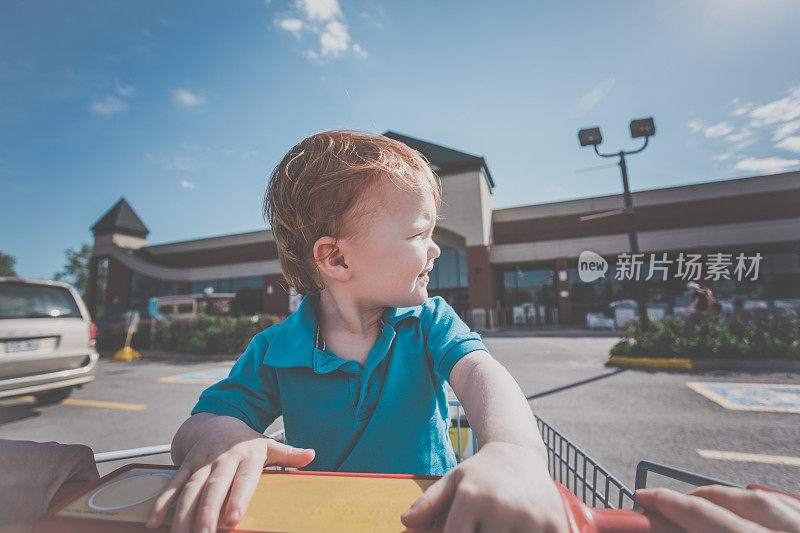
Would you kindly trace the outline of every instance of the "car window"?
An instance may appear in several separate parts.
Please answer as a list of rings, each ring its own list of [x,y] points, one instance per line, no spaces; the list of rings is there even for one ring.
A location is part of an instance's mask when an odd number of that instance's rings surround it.
[[[13,283],[2,283],[0,287],[0,319],[39,318],[82,318],[80,311],[71,293],[63,287]]]

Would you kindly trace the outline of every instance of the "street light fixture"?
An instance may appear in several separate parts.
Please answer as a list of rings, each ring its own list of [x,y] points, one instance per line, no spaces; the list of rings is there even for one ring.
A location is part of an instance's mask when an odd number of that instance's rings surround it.
[[[602,135],[599,127],[589,128],[580,130],[578,135],[581,148],[591,145],[598,156],[603,157],[619,157],[619,164],[622,176],[624,195],[624,211],[626,215],[630,247],[632,255],[640,253],[635,226],[633,207],[628,182],[626,161],[625,156],[641,152],[647,147],[650,137],[655,135],[655,127],[653,118],[649,117],[630,121],[631,138],[645,137],[644,144],[638,149],[631,151],[621,151],[617,153],[603,154],[598,149],[598,145],[602,143]],[[640,321],[643,327],[647,327],[648,323],[646,290],[644,278],[637,279],[638,295],[637,299]]]

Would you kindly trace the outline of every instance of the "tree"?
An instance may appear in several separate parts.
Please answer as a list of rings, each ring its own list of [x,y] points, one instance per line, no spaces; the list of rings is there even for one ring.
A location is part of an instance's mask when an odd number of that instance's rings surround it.
[[[0,276],[7,277],[17,277],[17,273],[15,272],[14,267],[16,260],[15,258],[9,255],[4,254],[0,251]]]
[[[74,286],[84,298],[88,284],[89,272],[89,262],[92,255],[92,246],[84,242],[77,251],[71,248],[65,249],[66,262],[62,271],[56,273],[54,279],[60,281],[66,281]],[[97,295],[100,298],[105,292],[106,269],[107,267],[105,261],[100,261],[98,265],[98,271],[97,276],[98,280]]]

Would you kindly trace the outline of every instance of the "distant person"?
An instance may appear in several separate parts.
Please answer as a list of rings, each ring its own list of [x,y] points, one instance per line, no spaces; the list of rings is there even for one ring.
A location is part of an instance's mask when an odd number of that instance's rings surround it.
[[[474,531],[483,524],[497,531],[566,531],[568,527],[561,498],[547,471],[547,454],[527,400],[510,373],[489,354],[479,335],[471,331],[444,299],[427,297],[428,275],[441,251],[431,238],[439,215],[441,184],[423,157],[407,145],[384,136],[344,131],[330,131],[309,136],[290,150],[272,172],[264,206],[276,243],[283,277],[303,298],[299,308],[281,323],[258,333],[225,379],[207,389],[173,439],[171,456],[180,467],[155,501],[147,526],[153,529],[163,523],[170,503],[176,502],[172,531],[215,531],[219,520],[229,527],[242,518],[266,463],[327,471],[443,475],[399,518],[406,527],[423,527],[449,511],[446,527],[454,531]],[[448,432],[448,403],[444,383],[448,380],[467,413],[481,447],[475,455],[457,465]],[[287,445],[267,438],[262,433],[282,413]]]
[[[686,286],[693,297],[693,301],[686,307],[686,312],[690,313],[694,311],[698,312],[709,311],[717,312],[721,310],[721,306],[717,301],[710,288],[706,288],[695,282],[689,282]]]
[[[0,533],[31,533],[36,521],[45,514],[54,495],[63,484],[69,482],[85,482],[97,480],[99,476],[91,448],[83,445],[69,445],[52,442],[43,443],[0,439]]]

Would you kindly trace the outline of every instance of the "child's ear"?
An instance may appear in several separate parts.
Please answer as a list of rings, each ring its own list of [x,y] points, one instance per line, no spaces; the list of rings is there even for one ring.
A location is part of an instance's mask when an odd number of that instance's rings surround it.
[[[314,244],[313,253],[314,260],[321,274],[331,279],[339,281],[345,281],[349,278],[351,274],[343,253],[342,249],[337,241],[332,237],[326,236],[318,239]]]

